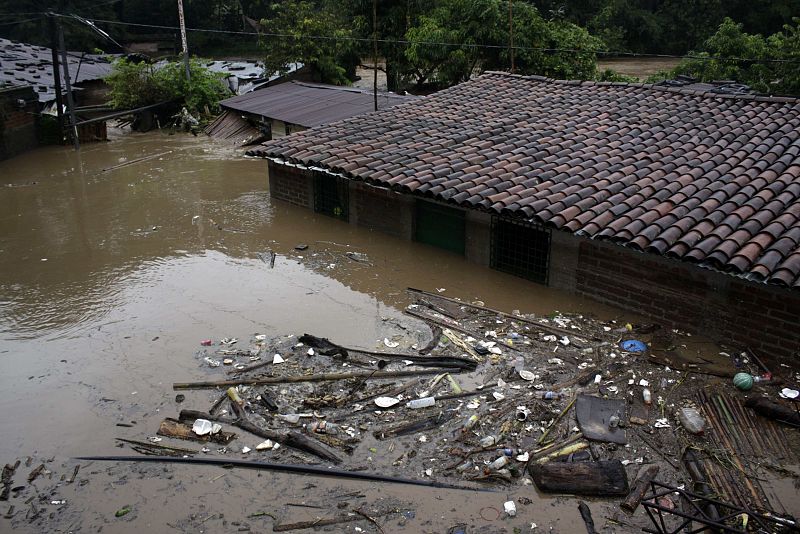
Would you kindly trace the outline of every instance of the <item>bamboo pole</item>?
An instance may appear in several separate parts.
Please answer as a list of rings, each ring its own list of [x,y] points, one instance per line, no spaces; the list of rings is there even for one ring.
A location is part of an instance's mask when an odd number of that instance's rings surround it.
[[[412,371],[384,371],[353,373],[328,373],[313,375],[302,375],[296,376],[216,381],[209,381],[178,383],[173,383],[173,390],[208,389],[245,385],[253,386],[274,384],[331,381],[363,378],[368,377],[372,379],[393,378],[437,374],[441,373],[441,369],[425,369]]]

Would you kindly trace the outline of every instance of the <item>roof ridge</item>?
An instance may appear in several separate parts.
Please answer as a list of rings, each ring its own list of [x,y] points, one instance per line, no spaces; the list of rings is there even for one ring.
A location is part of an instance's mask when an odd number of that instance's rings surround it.
[[[372,91],[356,87],[348,86],[340,86],[295,80],[290,80],[289,83],[299,85],[310,88],[329,90],[335,90],[363,94],[373,94]],[[379,97],[393,97],[404,98],[410,95],[402,95],[389,91],[379,91],[378,93]]]
[[[485,71],[480,77],[488,75],[510,77],[534,81],[564,85],[594,86],[599,87],[616,86],[683,94],[708,98],[715,98],[727,100],[739,100],[753,102],[800,104],[800,97],[757,94],[729,94],[700,91],[686,87],[660,86],[652,83],[636,82],[615,82],[588,80],[567,80],[551,78],[539,75],[525,75],[501,71]]]

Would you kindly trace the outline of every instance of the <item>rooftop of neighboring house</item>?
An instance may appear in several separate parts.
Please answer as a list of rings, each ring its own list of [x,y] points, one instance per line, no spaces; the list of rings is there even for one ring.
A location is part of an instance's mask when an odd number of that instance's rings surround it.
[[[15,42],[7,39],[0,38],[0,85],[6,83],[12,85],[29,85],[33,87],[38,96],[40,102],[44,103],[55,100],[55,85],[53,77],[52,53],[50,48]],[[76,84],[87,81],[101,79],[111,73],[111,63],[104,57],[99,55],[77,52],[67,52],[67,62],[71,79],[71,83]],[[59,54],[58,62],[63,71],[63,63]],[[65,82],[62,72],[61,86],[65,89]]]
[[[398,106],[318,127],[265,143],[251,154],[321,170],[344,177],[461,206],[543,223],[548,227],[694,263],[761,282],[800,288],[800,99],[762,96],[639,84],[567,81],[490,72],[460,85]]]
[[[278,84],[224,100],[219,103],[222,107],[278,120],[305,127],[313,127],[374,111],[374,97],[373,92],[355,88],[295,81],[286,83]],[[386,109],[401,103],[407,103],[418,97],[397,95],[393,93],[378,92],[378,110]]]

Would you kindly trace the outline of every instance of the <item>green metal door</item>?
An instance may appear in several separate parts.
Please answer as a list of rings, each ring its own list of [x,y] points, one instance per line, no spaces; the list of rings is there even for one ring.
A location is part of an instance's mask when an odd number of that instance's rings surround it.
[[[425,201],[417,200],[415,207],[415,241],[431,245],[463,255],[465,250],[465,211]]]

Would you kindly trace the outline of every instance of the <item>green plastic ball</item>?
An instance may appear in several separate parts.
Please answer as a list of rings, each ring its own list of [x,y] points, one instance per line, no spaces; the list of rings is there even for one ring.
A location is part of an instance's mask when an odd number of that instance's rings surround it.
[[[741,390],[747,391],[751,389],[753,385],[754,381],[753,376],[747,373],[741,372],[736,374],[733,378],[733,382],[734,386]]]

